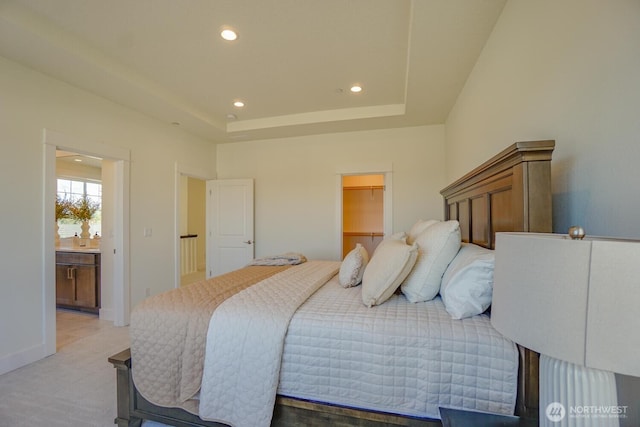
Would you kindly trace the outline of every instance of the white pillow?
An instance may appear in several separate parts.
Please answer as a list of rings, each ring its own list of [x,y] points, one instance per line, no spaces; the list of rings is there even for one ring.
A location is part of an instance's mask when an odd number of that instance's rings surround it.
[[[410,302],[418,302],[431,300],[439,293],[442,277],[452,259],[456,256],[461,244],[461,235],[458,221],[451,220],[439,222],[428,227],[417,237],[415,242],[418,246],[418,255],[415,266],[401,286],[402,291]]]
[[[442,281],[440,293],[447,312],[455,319],[461,319],[483,313],[491,304],[495,256],[494,251],[476,245],[464,243],[460,250],[445,272]]]
[[[412,227],[409,231],[407,235],[407,244],[412,245],[416,239],[426,228],[441,221],[436,220],[428,220],[424,221],[419,219]]]
[[[365,270],[362,282],[362,299],[364,304],[368,307],[381,304],[391,297],[409,273],[415,262],[417,255],[417,249],[416,245],[410,246],[406,244],[406,238],[401,239],[386,239],[381,242],[376,249]]]
[[[402,240],[406,242],[407,234],[403,231],[395,233],[394,233],[384,238],[383,240]]]
[[[364,272],[369,259],[367,251],[360,243],[357,243],[355,248],[348,253],[341,264],[339,272],[339,283],[345,288],[357,286],[361,283]]]
[[[394,233],[390,235],[383,238],[383,242],[385,240],[401,240],[401,241],[406,243],[407,234],[403,231],[395,233]],[[379,245],[373,250],[373,254],[370,256],[370,260],[371,259],[377,250],[377,248],[381,245],[377,244]]]

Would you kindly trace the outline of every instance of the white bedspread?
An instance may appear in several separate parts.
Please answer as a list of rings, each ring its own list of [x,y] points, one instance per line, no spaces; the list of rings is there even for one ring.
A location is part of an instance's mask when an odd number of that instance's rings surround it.
[[[205,361],[200,398],[199,416],[204,419],[223,422],[236,427],[252,427],[269,426],[271,420],[280,371],[284,339],[291,318],[297,309],[319,288],[337,273],[341,263],[329,261],[311,261],[299,265],[277,274],[229,298],[216,309],[210,322],[205,353]]]
[[[489,316],[483,315],[461,320],[451,319],[439,297],[432,301],[412,304],[403,295],[395,295],[382,305],[368,308],[362,304],[359,287],[345,289],[333,278],[304,303],[291,320],[285,342],[278,394],[293,397],[366,409],[439,419],[439,406],[510,414],[514,411],[517,386],[518,352],[513,342],[503,337],[491,326]]]

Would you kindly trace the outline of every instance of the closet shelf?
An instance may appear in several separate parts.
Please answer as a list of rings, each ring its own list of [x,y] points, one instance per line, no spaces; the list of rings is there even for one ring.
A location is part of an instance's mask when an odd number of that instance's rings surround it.
[[[342,236],[366,236],[377,237],[381,237],[385,236],[383,232],[354,232],[344,231]]]

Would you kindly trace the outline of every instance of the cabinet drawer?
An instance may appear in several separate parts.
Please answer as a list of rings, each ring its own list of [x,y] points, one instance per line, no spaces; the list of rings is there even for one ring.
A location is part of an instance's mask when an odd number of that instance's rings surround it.
[[[59,264],[96,264],[96,254],[86,253],[62,252],[56,252],[56,263]]]

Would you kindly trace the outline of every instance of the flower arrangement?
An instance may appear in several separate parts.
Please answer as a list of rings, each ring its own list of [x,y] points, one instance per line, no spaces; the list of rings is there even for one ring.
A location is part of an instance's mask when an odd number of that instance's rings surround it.
[[[56,221],[70,217],[70,207],[72,204],[71,200],[61,198],[60,196],[56,196],[55,217]]]
[[[86,195],[72,203],[70,203],[69,210],[69,217],[81,222],[87,221],[91,220],[99,208],[100,204],[90,199]]]

